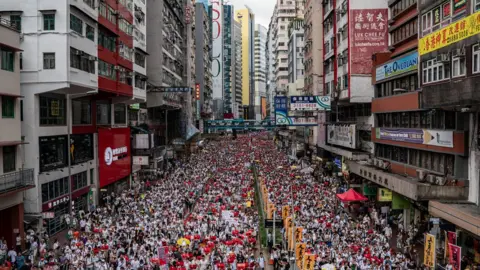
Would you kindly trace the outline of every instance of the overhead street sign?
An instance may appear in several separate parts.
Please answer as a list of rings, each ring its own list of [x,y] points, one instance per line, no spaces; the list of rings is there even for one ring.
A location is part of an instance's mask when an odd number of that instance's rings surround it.
[[[180,92],[185,93],[194,91],[193,90],[193,88],[189,87],[151,87],[148,92]]]

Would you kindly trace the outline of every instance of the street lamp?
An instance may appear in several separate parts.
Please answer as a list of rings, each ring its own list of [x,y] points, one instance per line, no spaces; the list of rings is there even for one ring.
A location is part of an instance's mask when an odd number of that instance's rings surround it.
[[[73,221],[73,204],[74,206],[72,195],[71,162],[71,146],[70,139],[71,135],[72,123],[71,119],[73,110],[72,111],[72,107],[71,100],[72,96],[86,96],[96,94],[99,92],[96,90],[91,90],[93,91],[88,91],[84,93],[70,94],[66,94],[67,100],[67,131],[68,153],[68,185],[69,203],[70,201],[69,210],[69,214]]]

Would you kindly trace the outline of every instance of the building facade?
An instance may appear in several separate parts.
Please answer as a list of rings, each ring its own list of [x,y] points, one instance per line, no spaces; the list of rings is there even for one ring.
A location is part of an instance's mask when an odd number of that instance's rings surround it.
[[[3,127],[0,132],[0,156],[1,160],[0,165],[1,170],[0,179],[0,216],[5,217],[0,224],[0,237],[4,239],[10,244],[16,242],[16,237],[18,232],[24,239],[24,203],[23,192],[35,186],[34,175],[34,169],[25,166],[25,159],[23,141],[21,133],[21,121],[23,120],[20,84],[20,32],[17,25],[8,18],[1,17],[0,22],[0,38],[2,45],[0,48],[0,60],[1,64],[0,73],[0,80],[2,84],[0,93],[2,114],[0,125]]]
[[[270,21],[267,33],[266,50],[266,78],[267,84],[266,82],[267,104],[267,114],[272,120],[274,117],[274,97],[276,92],[276,88],[274,72],[275,66],[275,57],[273,49],[274,49],[273,45],[274,39],[273,32],[273,28],[272,24],[277,21],[272,17],[276,16],[274,12]]]
[[[234,77],[232,81],[234,86],[233,88],[235,93],[234,118],[236,119],[239,118],[243,118],[242,99],[242,63],[243,59],[242,54],[242,25],[238,21],[234,21],[234,27],[233,31],[234,39],[233,46],[234,44],[234,54],[233,77]]]
[[[233,71],[235,53],[234,48],[234,30],[235,14],[233,5],[223,5],[223,19],[224,19],[222,35],[223,35],[223,51],[224,55],[223,72],[223,87],[224,95],[223,93],[224,116],[222,116],[226,119],[234,119],[234,113],[235,95],[233,85]]]
[[[267,34],[267,28],[259,24],[255,24],[255,29],[254,56],[254,70],[255,74],[254,78],[255,90],[255,120],[263,120],[267,116],[267,112],[266,83],[266,69],[267,71],[266,62],[267,52],[266,48]]]
[[[236,11],[236,21],[241,24],[242,36],[242,107],[244,119],[255,119],[255,109],[254,77],[255,73],[254,68],[254,44],[255,22],[255,16],[249,8],[247,8]]]

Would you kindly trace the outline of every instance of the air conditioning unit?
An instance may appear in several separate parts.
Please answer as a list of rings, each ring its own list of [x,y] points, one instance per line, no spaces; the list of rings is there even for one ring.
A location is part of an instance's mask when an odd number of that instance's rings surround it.
[[[437,185],[441,185],[442,186],[446,184],[447,180],[447,178],[445,177],[437,176],[436,179],[436,183]]]
[[[428,183],[435,184],[436,182],[436,176],[431,174],[429,174],[428,176],[427,174],[426,180]]]
[[[114,70],[120,70],[120,66],[116,66],[115,65]]]
[[[452,51],[452,56],[465,56],[465,48],[459,48],[461,49],[456,49]]]
[[[425,178],[427,174],[426,171],[422,170],[416,170],[417,179],[420,181],[424,181]]]
[[[436,57],[437,62],[449,62],[450,60],[450,56],[447,52],[447,54],[441,54],[437,55],[437,59]]]

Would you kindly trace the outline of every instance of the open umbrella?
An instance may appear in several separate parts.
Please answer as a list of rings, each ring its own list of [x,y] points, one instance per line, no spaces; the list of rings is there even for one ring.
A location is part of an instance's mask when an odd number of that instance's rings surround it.
[[[181,238],[177,240],[177,244],[181,246],[185,246],[190,245],[190,240],[189,240],[185,238]]]

